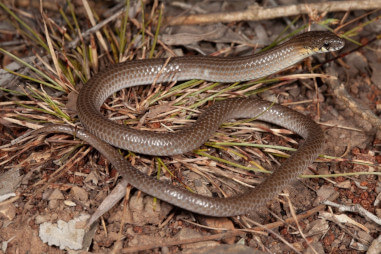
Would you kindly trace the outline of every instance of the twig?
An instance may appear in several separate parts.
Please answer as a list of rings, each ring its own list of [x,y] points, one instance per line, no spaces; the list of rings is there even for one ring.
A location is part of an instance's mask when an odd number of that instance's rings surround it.
[[[266,8],[255,6],[250,6],[246,11],[224,12],[203,14],[199,14],[184,16],[168,17],[165,23],[168,25],[187,25],[213,23],[226,22],[244,21],[242,20],[252,21],[277,18],[311,13],[312,11],[323,12],[331,12],[355,10],[368,10],[381,8],[381,0],[367,0],[363,1],[333,1],[322,3],[304,4],[290,5],[270,8]]]
[[[328,200],[324,202],[322,202],[326,205],[332,206],[338,208],[340,212],[350,212],[357,213],[366,218],[378,224],[379,225],[381,225],[381,219],[379,218],[375,215],[369,212],[359,204],[351,205],[343,205],[332,202]]]
[[[246,234],[240,231],[229,231],[231,232],[222,233],[206,236],[195,238],[180,240],[175,240],[147,245],[130,247],[122,249],[122,253],[126,253],[142,251],[166,246],[170,246],[188,244],[197,242],[201,242],[215,240],[219,240],[230,237],[238,235],[242,235]]]
[[[325,209],[325,205],[323,204],[321,204],[303,213],[296,216],[296,219],[300,221],[301,220],[310,217],[311,215],[316,213]],[[282,226],[286,224],[296,223],[295,222],[295,218],[291,216],[283,221],[279,221],[272,223],[264,225],[262,226],[268,229],[271,229]],[[329,199],[329,200],[333,200],[337,199],[339,195],[338,193],[334,193]],[[261,227],[255,227],[251,230],[263,230],[263,228]]]
[[[305,235],[299,223],[299,220],[297,218],[296,212],[294,207],[288,195],[285,195],[285,199],[286,198],[289,205],[289,207],[291,214],[294,219],[296,225],[300,234],[305,241],[305,242],[309,247],[313,253],[318,254],[314,247],[310,244]]]
[[[285,17],[281,18],[286,22],[287,26],[288,26],[293,30],[297,29],[296,28],[293,23],[293,22],[290,21],[289,18]],[[269,4],[273,7],[279,7],[279,6],[276,2],[275,0],[269,0]]]
[[[259,223],[255,221],[248,218],[245,219],[249,221],[253,224],[257,226],[256,227],[255,229],[259,228],[259,229],[267,231],[269,234],[273,234],[276,237],[291,249],[296,253],[298,254],[302,254],[298,250],[293,247],[293,245],[286,241],[281,235],[276,232],[272,230],[267,227],[268,223],[267,225],[262,225]]]
[[[111,16],[95,25],[91,28],[87,30],[81,34],[82,37],[86,37],[93,33],[98,31],[110,22],[118,18],[121,14],[125,12],[125,8],[123,8],[121,9]],[[69,49],[75,48],[80,40],[80,37],[77,36],[75,39],[68,44],[68,48],[71,48]]]

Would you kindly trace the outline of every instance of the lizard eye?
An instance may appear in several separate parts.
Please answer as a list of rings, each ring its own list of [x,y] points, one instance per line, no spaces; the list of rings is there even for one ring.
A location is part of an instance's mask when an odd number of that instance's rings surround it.
[[[327,50],[331,49],[330,48],[330,44],[327,40],[325,43],[324,41],[322,48],[326,49]]]

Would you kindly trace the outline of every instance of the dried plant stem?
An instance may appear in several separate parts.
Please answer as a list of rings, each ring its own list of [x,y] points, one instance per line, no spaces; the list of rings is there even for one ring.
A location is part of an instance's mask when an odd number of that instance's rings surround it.
[[[128,253],[148,250],[161,247],[168,246],[181,245],[200,242],[216,240],[219,240],[239,235],[244,236],[242,235],[246,234],[240,231],[231,231],[224,233],[220,233],[212,235],[206,235],[201,237],[188,239],[178,240],[166,241],[149,245],[147,245],[135,246],[122,249],[122,253]]]
[[[184,16],[179,16],[169,17],[165,20],[167,25],[183,25],[204,24],[208,23],[231,22],[240,21],[244,20],[248,21],[252,21],[277,18],[319,12],[317,13],[357,10],[368,10],[381,8],[381,0],[367,0],[363,1],[333,1],[322,3],[300,4],[275,7],[269,8],[265,8],[257,6],[253,6],[244,11],[226,12],[199,14]]]

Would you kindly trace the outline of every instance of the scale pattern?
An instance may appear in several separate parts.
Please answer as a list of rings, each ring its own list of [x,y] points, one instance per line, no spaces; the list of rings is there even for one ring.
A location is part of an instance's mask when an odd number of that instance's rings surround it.
[[[216,103],[203,113],[194,124],[190,127],[174,133],[156,133],[131,129],[111,121],[99,112],[100,107],[109,96],[115,92],[124,88],[160,82],[177,81],[193,79],[199,79],[217,82],[233,82],[257,79],[285,69],[309,56],[319,53],[340,50],[344,45],[344,41],[332,33],[315,31],[301,34],[278,46],[268,51],[250,56],[229,58],[201,56],[183,57],[176,57],[169,59],[151,59],[126,62],[114,65],[92,77],[80,91],[77,102],[77,108],[80,121],[89,132],[76,130],[76,136],[88,142],[108,158],[115,167],[127,180],[130,184],[146,193],[172,204],[197,213],[213,216],[232,216],[248,213],[262,206],[286,187],[311,164],[323,147],[324,137],[322,130],[317,124],[307,117],[286,107],[252,98],[239,98],[229,99]],[[269,177],[257,187],[260,191],[251,191],[238,196],[227,198],[210,198],[198,195],[169,185],[143,174],[131,166],[112,146],[144,154],[165,156],[185,153],[199,147],[215,132],[222,122],[232,118],[251,118],[259,115],[259,119],[276,124],[289,129],[303,137],[305,141],[293,155],[289,158]],[[58,126],[57,130],[69,133],[74,131],[69,127]]]

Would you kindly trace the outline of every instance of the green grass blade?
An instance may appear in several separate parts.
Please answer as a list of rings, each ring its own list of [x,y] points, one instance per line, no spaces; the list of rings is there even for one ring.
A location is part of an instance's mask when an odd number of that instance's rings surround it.
[[[155,33],[154,40],[152,44],[152,46],[149,54],[149,58],[152,58],[153,56],[156,45],[158,38],[160,30],[160,28],[162,20],[162,13],[163,7],[162,5],[159,12],[159,16],[157,25]]]
[[[126,36],[129,11],[130,9],[130,0],[126,0],[126,8],[124,16],[120,33],[120,37],[119,54],[119,61],[121,60],[121,56],[122,56],[125,50],[126,44]]]
[[[0,6],[10,15],[14,18],[26,29],[32,34],[33,34],[34,38],[37,39],[37,40],[42,47],[44,47],[47,52],[49,52],[48,46],[47,45],[42,39],[36,32],[35,30],[34,30],[23,21],[13,12],[4,4],[1,2],[0,1]]]
[[[46,85],[57,90],[61,91],[65,91],[59,84],[47,75],[41,71],[29,64],[23,60],[19,58],[11,53],[1,48],[0,47],[0,52],[1,52],[9,56],[13,59],[32,70],[40,76],[51,82],[51,84],[49,85],[45,82]]]

